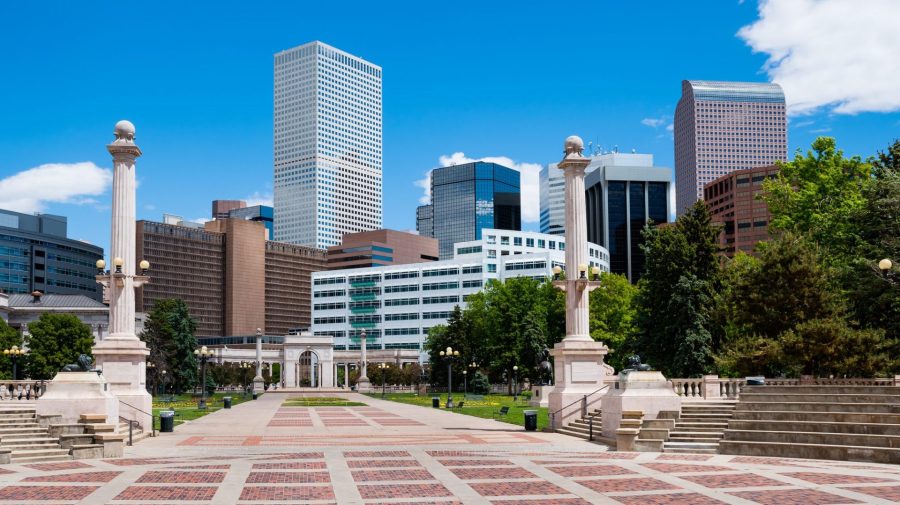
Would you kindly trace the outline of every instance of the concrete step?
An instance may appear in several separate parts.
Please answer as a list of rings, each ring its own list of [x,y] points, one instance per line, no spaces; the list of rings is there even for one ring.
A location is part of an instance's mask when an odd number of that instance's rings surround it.
[[[587,435],[591,431],[588,425],[584,425],[572,423],[564,427],[571,431]],[[600,434],[602,430],[596,425],[595,425],[592,432],[596,435]]]
[[[31,438],[19,439],[5,440],[0,446],[14,451],[18,450],[22,450],[46,448],[59,448],[59,440],[44,437],[42,438]]]
[[[17,428],[19,429],[4,430],[0,432],[0,443],[8,440],[41,436],[47,436],[47,430],[36,428]]]
[[[741,430],[759,430],[816,432],[859,434],[900,436],[900,424],[862,423],[829,422],[815,421],[785,421],[763,420],[733,420],[728,425],[728,429]]]
[[[829,445],[900,448],[900,436],[815,432],[783,431],[770,431],[734,430],[730,429],[725,431],[724,437],[726,440],[762,442],[771,442]]]
[[[749,401],[740,403],[735,412],[758,411],[779,411],[820,412],[861,413],[893,413],[893,405],[882,403],[867,403],[863,402],[853,403],[821,402],[800,402],[792,401],[770,402],[751,402]]]
[[[801,386],[746,386],[742,388],[740,395],[760,393],[797,394],[848,394],[852,393],[871,394],[892,394],[896,395],[900,394],[897,387],[893,386],[840,385],[803,385]]]
[[[719,451],[723,454],[776,457],[824,459],[896,464],[900,463],[900,449],[894,448],[849,446],[793,443],[740,441],[734,440],[722,440],[719,444]]]
[[[848,393],[748,393],[742,394],[741,398],[742,402],[782,402],[786,401],[812,403],[887,403],[896,404],[900,403],[900,394],[889,394],[865,393],[861,392],[853,393]]]
[[[11,460],[13,463],[20,464],[27,462],[48,461],[70,460],[69,450],[57,448],[58,449],[43,449],[31,450],[13,451],[11,454]]]
[[[681,438],[712,438],[718,440],[724,436],[724,432],[702,432],[680,431],[673,431],[669,433],[670,439]]]
[[[727,423],[717,423],[713,425],[706,423],[684,423],[686,424],[676,423],[675,431],[709,432],[721,432],[728,428],[729,424]]]
[[[688,453],[695,453],[716,454],[718,447],[718,443],[686,442],[666,442],[663,446],[663,452]]]
[[[568,427],[563,427],[556,430],[556,432],[562,434],[570,436],[581,439],[588,440],[589,437],[587,433],[579,432],[581,431],[573,430]]]
[[[853,412],[811,411],[790,411],[775,409],[769,410],[740,410],[735,412],[733,420],[758,420],[828,422],[873,423],[886,424],[900,424],[900,414],[888,413]]]

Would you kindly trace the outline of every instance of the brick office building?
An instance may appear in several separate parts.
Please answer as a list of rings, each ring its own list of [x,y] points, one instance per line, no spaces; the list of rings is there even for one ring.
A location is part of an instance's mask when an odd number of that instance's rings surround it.
[[[751,255],[756,243],[770,239],[768,228],[771,215],[765,202],[757,198],[762,189],[762,182],[767,178],[774,177],[780,169],[774,164],[760,167],[736,171],[720,177],[705,185],[704,190],[704,199],[710,210],[714,223],[719,223],[722,227],[719,237],[719,242],[726,256],[733,257],[739,250]]]
[[[197,337],[254,335],[257,327],[270,335],[286,334],[290,328],[311,326],[311,273],[326,269],[326,254],[324,250],[267,241],[264,223],[237,219],[222,219],[206,223],[204,230],[147,221],[137,221],[137,256],[151,263],[151,283],[137,291],[137,308],[148,313],[157,299],[179,298],[185,301],[197,323]]]
[[[438,260],[438,239],[399,231],[385,229],[376,230],[343,235],[341,245],[328,248],[328,268],[332,270],[336,269],[373,267],[400,264],[417,263]]]

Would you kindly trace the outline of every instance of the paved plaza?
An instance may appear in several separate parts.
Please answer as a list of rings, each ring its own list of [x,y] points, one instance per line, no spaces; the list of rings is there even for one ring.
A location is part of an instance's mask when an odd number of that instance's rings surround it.
[[[174,434],[164,434],[126,449],[125,458],[0,466],[0,503],[87,504],[322,504],[431,503],[566,505],[597,503],[654,505],[661,504],[703,505],[724,503],[773,505],[804,504],[895,503],[900,500],[900,466],[731,456],[607,452],[605,447],[554,434],[525,432],[515,425],[353,395],[366,407],[281,407],[285,394],[268,394],[253,402],[248,402],[178,427]]]

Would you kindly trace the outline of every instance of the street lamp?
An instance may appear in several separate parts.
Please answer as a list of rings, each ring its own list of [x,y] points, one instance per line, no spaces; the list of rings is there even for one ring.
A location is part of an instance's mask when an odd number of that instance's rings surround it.
[[[552,269],[553,276],[554,280],[559,280],[560,277],[562,272],[562,268],[558,265],[554,265]]]
[[[250,363],[242,361],[239,365],[241,372],[243,384],[243,396],[246,397],[248,388],[247,383],[247,373],[252,366]]]
[[[17,362],[18,358],[23,357],[28,352],[14,345],[11,348],[3,350],[3,355],[10,357],[12,364],[12,379],[17,381]]]
[[[518,366],[514,364],[513,368],[514,374],[514,383],[513,387],[514,391],[514,402],[518,401],[517,400],[518,392]]]
[[[155,382],[155,374],[153,374],[154,370],[155,370],[156,366],[153,362],[147,361],[146,363],[146,367],[148,374],[152,374],[154,378],[153,384],[149,385],[149,389],[152,395],[156,385]]]
[[[447,369],[448,367],[448,398],[446,406],[448,408],[453,408],[452,387],[452,359],[459,357],[460,354],[458,350],[454,351],[452,347],[448,346],[445,351],[440,351],[440,357],[446,357],[448,360]]]
[[[380,371],[382,378],[382,396],[381,394],[382,400],[385,396],[385,390],[386,376],[387,370],[390,366],[389,364],[381,362],[377,367]]]
[[[201,366],[201,397],[198,405],[198,409],[206,409],[206,383],[205,379],[206,375],[206,365],[208,360],[214,356],[214,351],[210,350],[205,346],[203,346],[199,349],[195,349],[194,354],[200,360]]]
[[[467,395],[467,378],[468,370],[463,370],[464,380],[464,400],[466,399]]]

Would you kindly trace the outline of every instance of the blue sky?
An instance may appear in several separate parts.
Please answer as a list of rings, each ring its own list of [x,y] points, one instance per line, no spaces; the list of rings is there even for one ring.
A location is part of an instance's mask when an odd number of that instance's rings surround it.
[[[444,159],[508,157],[532,179],[537,166],[560,159],[563,139],[573,133],[604,148],[653,153],[658,165],[672,166],[671,122],[682,79],[781,81],[792,109],[789,149],[806,148],[818,134],[834,135],[847,154],[871,155],[900,135],[900,36],[890,20],[898,20],[900,2],[889,0],[772,0],[765,2],[719,0],[675,2],[661,0],[640,2],[407,2],[327,2],[7,2],[0,6],[0,45],[3,49],[0,103],[0,206],[68,215],[70,236],[107,247],[108,240],[110,159],[105,149],[116,121],[126,117],[137,126],[137,141],[145,154],[139,161],[138,218],[159,220],[163,211],[193,219],[209,217],[211,199],[270,199],[272,190],[272,54],[316,38],[384,67],[384,225],[394,229],[415,228],[415,208],[424,192],[416,183]],[[537,192],[526,193],[526,208],[536,209]],[[64,164],[50,169],[32,170],[45,164]]]

